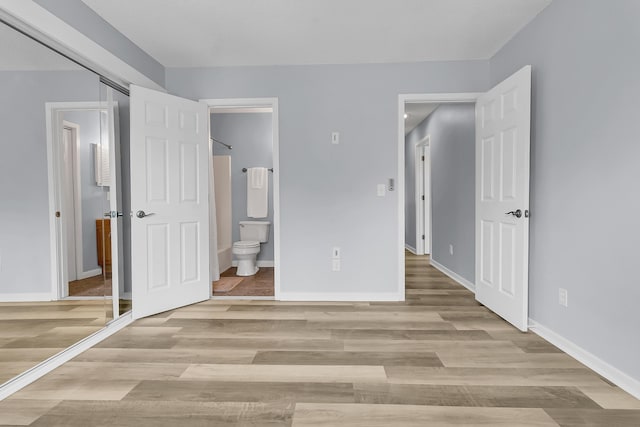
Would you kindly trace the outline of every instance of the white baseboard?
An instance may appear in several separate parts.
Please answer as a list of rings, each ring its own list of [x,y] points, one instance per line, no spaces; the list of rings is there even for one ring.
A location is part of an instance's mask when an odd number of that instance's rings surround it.
[[[406,249],[410,252],[415,255],[417,255],[417,250],[413,247],[407,244],[405,244],[405,249]]]
[[[638,399],[640,399],[640,381],[633,378],[616,368],[564,337],[531,319],[529,319],[529,329],[577,360]]]
[[[102,269],[100,268],[99,268],[91,270],[82,272],[83,273],[78,274],[77,280],[80,280],[88,278],[97,276],[102,275]]]
[[[274,265],[275,265],[273,260],[258,260],[257,262],[257,266],[260,267],[274,267]],[[237,260],[233,260],[232,263],[232,267],[236,267],[238,266],[238,262]]]
[[[216,300],[245,300],[249,301],[256,300],[260,300],[275,301],[275,297],[273,296],[213,296],[209,299]]]
[[[9,293],[7,294],[0,294],[0,302],[37,302],[50,301],[54,300],[51,293]]]
[[[436,261],[432,258],[430,261],[431,265],[457,282],[469,290],[475,293],[475,285],[466,279]]]
[[[110,323],[102,329],[69,347],[21,374],[8,381],[0,386],[0,401],[30,384],[85,351],[117,332],[128,325],[133,321],[131,312],[128,312]]]
[[[278,301],[294,301],[307,302],[312,301],[343,302],[362,301],[366,302],[373,301],[383,301],[387,302],[404,301],[404,294],[400,295],[398,292],[390,293],[350,293],[332,292],[328,293],[280,292],[278,296]]]

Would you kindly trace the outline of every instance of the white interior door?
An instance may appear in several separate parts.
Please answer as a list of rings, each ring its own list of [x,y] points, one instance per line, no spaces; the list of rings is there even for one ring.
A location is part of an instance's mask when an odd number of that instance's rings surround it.
[[[205,300],[210,298],[209,266],[208,149],[208,107],[204,104],[131,85],[130,101],[131,115],[131,147],[132,271],[133,317],[139,318]]]
[[[476,299],[522,331],[526,331],[528,319],[529,197],[531,80],[531,66],[526,66],[477,99],[476,108]]]

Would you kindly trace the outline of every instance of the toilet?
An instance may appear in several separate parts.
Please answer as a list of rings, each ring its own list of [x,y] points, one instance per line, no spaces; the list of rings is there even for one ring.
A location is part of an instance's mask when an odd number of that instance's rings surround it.
[[[240,233],[240,241],[234,242],[232,248],[232,253],[234,257],[238,262],[236,276],[250,276],[254,275],[258,272],[257,261],[257,255],[260,251],[260,244],[268,241],[270,221],[239,221]]]

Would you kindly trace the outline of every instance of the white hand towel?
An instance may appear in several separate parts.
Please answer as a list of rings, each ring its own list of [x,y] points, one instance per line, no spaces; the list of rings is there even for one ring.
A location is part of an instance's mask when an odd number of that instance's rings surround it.
[[[267,217],[268,211],[268,168],[258,167],[256,168],[249,168],[247,171],[247,216],[251,218],[263,218]]]

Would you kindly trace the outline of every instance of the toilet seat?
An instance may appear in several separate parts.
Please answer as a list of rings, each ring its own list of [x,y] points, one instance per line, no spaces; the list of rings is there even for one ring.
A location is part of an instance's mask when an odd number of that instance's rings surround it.
[[[238,241],[233,243],[233,248],[242,249],[259,248],[260,246],[260,242],[256,241]]]

